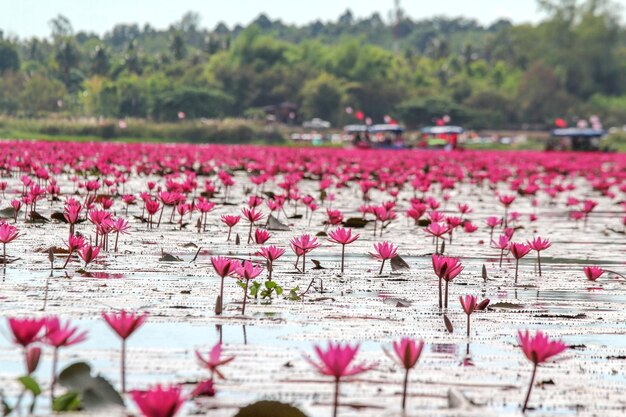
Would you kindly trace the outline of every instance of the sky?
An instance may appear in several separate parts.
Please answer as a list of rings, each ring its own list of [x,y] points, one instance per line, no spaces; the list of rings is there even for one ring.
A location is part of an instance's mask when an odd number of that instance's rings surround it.
[[[386,19],[393,6],[393,0],[198,0],[0,0],[0,29],[6,34],[22,38],[50,36],[48,21],[60,14],[68,17],[76,31],[87,31],[102,34],[120,23],[137,23],[141,26],[147,23],[156,28],[162,29],[179,20],[186,11],[194,11],[200,14],[202,27],[214,28],[218,22],[224,22],[231,27],[236,23],[247,24],[264,12],[272,19],[279,18],[287,23],[303,24],[317,19],[334,20],[348,8],[358,17],[368,16],[377,11]],[[437,16],[461,16],[474,18],[483,23],[490,23],[500,18],[507,18],[517,22],[536,22],[542,18],[535,0],[401,0],[401,6],[409,16],[415,19]],[[625,6],[626,0],[617,0]]]

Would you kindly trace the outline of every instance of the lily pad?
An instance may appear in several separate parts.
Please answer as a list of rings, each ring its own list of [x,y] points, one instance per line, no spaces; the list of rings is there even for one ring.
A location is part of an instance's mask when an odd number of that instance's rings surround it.
[[[350,218],[349,218],[343,222],[343,226],[356,229],[360,228],[364,228],[368,223],[369,222],[365,219],[357,217],[352,217]]]
[[[123,406],[124,404],[121,396],[106,379],[99,375],[91,376],[91,367],[82,361],[69,366],[62,371],[59,376],[59,384],[70,390],[79,392],[81,400],[81,407],[86,410],[100,409],[105,407],[116,406]]]
[[[410,268],[409,264],[399,255],[394,256],[390,261],[391,267],[394,272],[396,271],[409,270]]]
[[[267,230],[274,231],[289,231],[290,229],[288,225],[284,224],[277,219],[273,216],[269,215],[268,219]]]
[[[276,401],[259,401],[242,408],[241,408],[235,417],[307,417],[304,413],[292,405]]]

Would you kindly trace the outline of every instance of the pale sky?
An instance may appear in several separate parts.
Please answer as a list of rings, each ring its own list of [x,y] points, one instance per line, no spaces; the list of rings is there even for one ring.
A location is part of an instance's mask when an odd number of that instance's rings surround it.
[[[148,23],[157,28],[165,28],[179,19],[187,11],[197,11],[201,16],[201,26],[212,28],[221,20],[231,27],[236,23],[247,24],[263,12],[273,19],[279,18],[288,23],[304,24],[317,19],[334,20],[349,7],[357,18],[367,16],[376,11],[386,20],[393,5],[393,0],[206,0],[0,0],[0,29],[8,35],[16,35],[22,38],[33,36],[46,36],[50,35],[49,20],[61,13],[69,18],[76,31],[84,30],[102,34],[118,23],[137,23],[141,26]],[[542,19],[535,0],[401,0],[401,5],[408,15],[415,19],[437,16],[461,16],[474,18],[483,23],[489,23],[503,17],[519,22],[535,22]],[[626,0],[617,0],[625,6]]]

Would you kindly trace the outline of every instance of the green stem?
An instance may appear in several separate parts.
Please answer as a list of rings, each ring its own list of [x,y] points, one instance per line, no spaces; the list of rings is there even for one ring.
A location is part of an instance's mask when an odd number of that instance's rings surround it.
[[[530,397],[536,374],[537,369],[537,365],[535,362],[532,374],[530,383],[528,389],[524,404],[522,410],[522,414],[523,412],[524,414],[527,409],[528,404]]]

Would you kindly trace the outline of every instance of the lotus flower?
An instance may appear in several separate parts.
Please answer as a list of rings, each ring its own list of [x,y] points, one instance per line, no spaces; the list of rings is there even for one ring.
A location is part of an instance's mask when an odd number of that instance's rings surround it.
[[[181,387],[177,386],[164,387],[157,385],[156,387],[143,391],[135,390],[130,392],[134,401],[144,417],[174,417],[186,400],[182,393]]]
[[[385,261],[393,258],[397,255],[397,251],[398,247],[394,245],[390,242],[384,241],[385,242],[375,243],[374,248],[375,252],[368,253],[375,259],[382,261],[381,267],[379,271],[379,275],[381,275],[385,264]]]
[[[533,364],[533,370],[531,379],[525,400],[522,408],[522,412],[526,411],[534,382],[538,365],[547,361],[551,358],[566,350],[569,347],[560,340],[552,340],[545,334],[538,330],[535,335],[531,336],[528,331],[522,332],[518,330],[518,340],[525,355]]]
[[[118,314],[112,313],[102,313],[102,316],[112,329],[117,333],[121,340],[121,382],[122,392],[126,393],[126,340],[144,323],[147,318],[147,314],[128,313],[124,310],[121,310]]]
[[[458,258],[447,257],[442,255],[433,254],[431,258],[434,271],[439,279],[439,308],[448,307],[448,288],[449,282],[459,275],[463,268],[463,267]],[[442,280],[445,281],[445,304],[442,304]]]
[[[596,266],[588,266],[583,268],[585,276],[586,276],[588,280],[593,281],[595,281],[605,272],[603,268]]]
[[[421,355],[424,345],[424,341],[419,341],[405,337],[400,340],[393,342],[393,351],[395,354],[395,360],[404,368],[405,372],[403,386],[402,409],[406,410],[406,401],[408,385],[409,371],[415,367]],[[393,358],[386,350],[387,355]]]
[[[339,401],[339,390],[340,382],[343,377],[357,375],[368,371],[374,368],[374,366],[367,366],[363,364],[351,365],[359,349],[358,344],[353,347],[348,344],[334,343],[329,341],[327,349],[323,350],[319,345],[314,347],[316,354],[321,362],[314,362],[306,356],[307,361],[322,375],[332,376],[335,381],[334,406],[333,417],[337,416]]]
[[[541,256],[540,258],[541,251],[545,250],[551,246],[551,242],[547,239],[542,239],[541,237],[537,237],[530,241],[527,242],[529,247],[537,252],[538,264],[538,268],[539,276],[542,277],[541,260]]]
[[[201,352],[196,350],[196,356],[202,366],[206,367],[211,373],[211,379],[213,379],[215,374],[221,379],[225,379],[224,375],[220,372],[219,367],[220,367],[229,363],[235,359],[235,356],[225,357],[227,358],[222,358],[222,347],[221,343],[216,343],[218,344],[214,345],[206,358],[203,356]]]
[[[340,227],[335,230],[330,232],[329,233],[329,238],[328,240],[334,243],[342,245],[341,271],[342,275],[344,272],[345,246],[352,243],[356,241],[360,236],[359,234],[352,236],[352,230]]]

